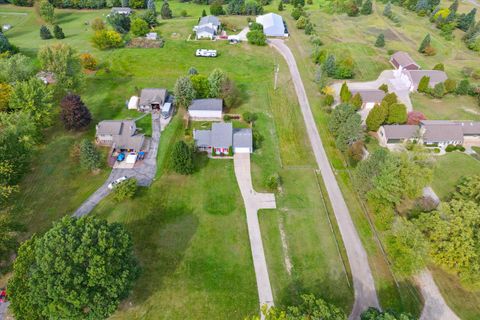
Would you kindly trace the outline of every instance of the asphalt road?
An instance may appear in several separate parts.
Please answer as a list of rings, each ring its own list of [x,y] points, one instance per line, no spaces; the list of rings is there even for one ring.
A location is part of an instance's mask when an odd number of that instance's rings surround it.
[[[277,50],[285,59],[288,65],[297,95],[305,123],[308,136],[319,168],[328,193],[346,250],[352,274],[355,294],[355,302],[351,313],[349,319],[359,319],[361,312],[371,306],[379,308],[379,304],[376,292],[374,281],[368,261],[367,254],[362,244],[349,212],[341,191],[339,187],[324,148],[311,111],[309,103],[297,65],[294,57],[290,50],[281,39],[270,39],[269,44]]]
[[[275,195],[267,193],[257,193],[253,188],[251,179],[250,162],[250,154],[235,154],[234,159],[234,169],[237,181],[243,198],[246,211],[247,224],[255,272],[260,306],[266,305],[269,307],[274,306],[273,297],[264,250],[258,218],[258,209],[271,209],[276,208]]]

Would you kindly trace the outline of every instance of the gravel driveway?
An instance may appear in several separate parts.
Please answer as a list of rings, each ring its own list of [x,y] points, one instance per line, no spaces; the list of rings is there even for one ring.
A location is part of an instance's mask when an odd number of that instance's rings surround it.
[[[269,44],[279,51],[286,61],[288,65],[297,95],[311,145],[319,168],[328,193],[346,250],[350,265],[353,279],[355,295],[355,300],[350,319],[359,319],[361,313],[370,306],[379,307],[374,280],[369,266],[367,254],[362,244],[349,212],[341,191],[339,187],[324,148],[314,120],[300,74],[299,73],[295,59],[289,48],[285,45],[284,41],[279,39],[270,39]]]

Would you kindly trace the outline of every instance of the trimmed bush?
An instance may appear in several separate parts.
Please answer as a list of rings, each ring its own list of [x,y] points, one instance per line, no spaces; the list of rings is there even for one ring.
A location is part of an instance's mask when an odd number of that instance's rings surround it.
[[[135,178],[130,178],[118,184],[114,187],[113,194],[113,198],[116,202],[120,202],[127,199],[130,199],[134,198],[138,188],[137,181]]]

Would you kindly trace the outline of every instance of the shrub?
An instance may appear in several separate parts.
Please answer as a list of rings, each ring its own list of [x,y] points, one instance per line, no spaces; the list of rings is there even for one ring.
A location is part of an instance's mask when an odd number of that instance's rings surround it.
[[[55,25],[53,31],[54,37],[57,39],[64,39],[65,37],[65,36],[62,29],[59,25]]]
[[[188,12],[186,10],[182,10],[180,13],[180,16],[183,17],[187,17],[188,16]]]
[[[101,18],[97,17],[90,24],[93,31],[97,31],[104,30],[105,28],[105,24],[103,20]]]
[[[303,9],[299,7],[295,7],[292,11],[291,15],[294,20],[298,20],[300,17],[304,15],[304,13]]]
[[[383,102],[388,106],[389,106],[398,102],[398,100],[397,95],[393,92],[386,95],[385,96],[382,101],[383,104]]]
[[[456,93],[459,95],[465,95],[469,94],[471,87],[470,83],[468,79],[464,79],[460,81],[456,89]]]
[[[273,191],[278,189],[281,184],[281,177],[277,174],[279,173],[277,173],[270,175],[266,180],[266,187]]]
[[[305,29],[306,26],[308,22],[308,19],[306,17],[302,16],[297,20],[296,25],[297,29]]]
[[[455,92],[456,90],[457,84],[455,80],[451,79],[447,79],[444,83],[446,92],[449,93]]]
[[[140,18],[137,17],[132,20],[131,25],[130,32],[131,30],[132,34],[138,37],[144,36],[149,32],[149,28],[148,23],[144,20]]]
[[[314,26],[310,21],[309,21],[305,27],[305,31],[304,31],[306,35],[311,35],[315,33]]]
[[[358,16],[359,12],[359,9],[355,2],[351,1],[350,3],[346,5],[346,11],[348,16],[353,17]]]
[[[429,87],[430,77],[426,76],[423,76],[420,81],[418,86],[417,89],[418,92],[422,92],[426,93],[428,91]]]
[[[174,144],[172,154],[172,160],[173,170],[178,173],[183,175],[187,175],[192,174],[194,170],[193,159],[193,152],[192,148],[183,141],[179,141]]]
[[[375,43],[375,47],[383,48],[385,45],[385,40],[384,35],[382,32],[377,38]]]
[[[336,79],[349,79],[353,77],[354,75],[354,64],[352,59],[350,58],[344,58],[336,65],[335,76]]]
[[[356,110],[358,110],[362,107],[363,103],[360,93],[357,93],[351,98],[350,103],[351,105],[355,107]]]
[[[461,145],[457,145],[457,148],[456,149],[461,152],[465,152],[466,149]]]
[[[39,11],[40,15],[46,22],[51,24],[55,22],[54,6],[47,0],[41,0],[39,3]]]
[[[384,91],[387,95],[389,88],[388,90],[388,85],[384,83],[385,84],[383,84],[377,89]]]
[[[439,63],[435,65],[433,69],[434,70],[444,71],[444,65],[443,63]]]
[[[431,94],[435,97],[438,98],[442,98],[445,94],[446,92],[444,83],[437,83],[434,87]]]
[[[354,142],[348,149],[347,156],[348,154],[348,157],[357,162],[363,160],[364,154],[364,142],[359,140],[359,141]]]
[[[257,30],[254,30],[249,32],[248,31],[247,36],[248,42],[255,45],[262,46],[266,45],[266,38],[265,34],[261,31]]]
[[[90,71],[96,70],[98,63],[96,59],[89,53],[84,53],[80,55],[80,61],[83,68],[87,70],[92,70]]]
[[[425,115],[421,112],[417,111],[412,111],[408,113],[407,118],[407,124],[410,125],[417,125],[422,121],[427,119]]]
[[[342,85],[340,92],[340,99],[342,103],[346,103],[349,102],[352,96],[351,92],[350,91],[345,81]]]
[[[115,31],[121,34],[125,34],[129,32],[130,31],[131,23],[130,17],[122,14],[116,13],[112,14],[107,15],[107,21]]]
[[[334,102],[334,98],[333,95],[327,94],[325,97],[324,101],[324,105],[327,106],[332,106]]]
[[[210,5],[210,12],[211,14],[216,16],[225,15],[225,12],[222,5],[222,1],[221,3],[219,0],[215,1]]]
[[[440,153],[441,150],[439,148],[435,148],[434,147],[433,152],[437,154]]]
[[[120,202],[125,200],[134,198],[138,188],[137,181],[135,178],[130,178],[128,179],[123,181],[115,186],[113,190],[113,198],[116,202]]]
[[[81,99],[80,96],[72,94],[67,94],[61,101],[60,105],[61,107],[61,113],[60,115],[66,129],[69,130],[73,129],[76,130],[82,129],[88,126],[92,119],[89,109],[85,105]]]
[[[6,36],[1,32],[0,33],[0,54],[11,51],[12,50],[12,46]]]
[[[426,47],[423,53],[428,56],[434,56],[436,53],[435,47],[434,49],[433,47],[429,45],[429,46]]]
[[[322,66],[323,69],[329,77],[331,77],[335,76],[336,68],[336,60],[334,55],[333,54],[329,54],[326,58],[326,59]],[[326,51],[325,54],[326,56]]]
[[[445,149],[446,152],[451,152],[456,150],[456,146],[451,144],[449,144]]]
[[[248,112],[243,113],[242,117],[244,121],[249,122],[247,123],[252,123],[256,121],[258,119],[258,115],[255,113],[250,112],[246,111]]]
[[[385,121],[388,113],[388,111],[385,105],[380,105],[376,104],[369,113],[366,119],[366,124],[369,131],[377,131],[380,127]]]
[[[388,110],[387,123],[392,124],[404,124],[407,120],[407,115],[406,106],[402,104],[398,103],[394,103],[388,107]]]
[[[311,38],[310,36],[310,41],[312,45],[318,47],[323,45],[323,43],[319,37],[317,36],[312,36]]]
[[[83,139],[80,144],[80,164],[83,169],[91,171],[98,169],[100,166],[100,155],[95,146],[91,141],[87,139]]]
[[[158,25],[157,15],[155,11],[151,10],[148,10],[140,17],[148,24],[149,28],[152,28]]]
[[[93,46],[101,50],[103,50],[122,47],[124,45],[123,40],[121,36],[118,32],[111,30],[102,30],[95,32],[95,33],[91,41],[92,41]]]
[[[165,0],[162,5],[161,9],[160,14],[163,20],[164,19],[170,19],[173,17],[171,9],[170,9],[168,1]],[[206,16],[206,13],[205,14]]]
[[[42,25],[40,29],[40,35],[41,39],[45,40],[53,38],[51,33],[47,26]]]

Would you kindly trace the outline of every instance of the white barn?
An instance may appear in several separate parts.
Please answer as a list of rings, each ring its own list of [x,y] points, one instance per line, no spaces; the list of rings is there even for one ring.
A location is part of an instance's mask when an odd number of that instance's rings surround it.
[[[218,120],[222,119],[223,105],[223,99],[195,99],[192,103],[188,109],[189,117],[193,120]]]
[[[266,36],[277,37],[284,37],[289,35],[286,32],[285,27],[282,16],[274,13],[269,13],[257,17],[255,21],[263,26],[263,31]]]

